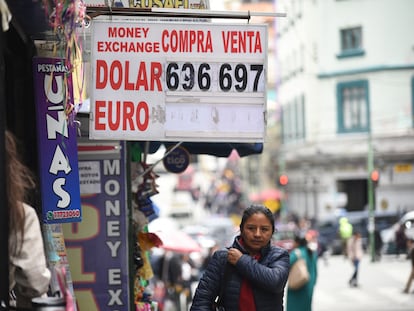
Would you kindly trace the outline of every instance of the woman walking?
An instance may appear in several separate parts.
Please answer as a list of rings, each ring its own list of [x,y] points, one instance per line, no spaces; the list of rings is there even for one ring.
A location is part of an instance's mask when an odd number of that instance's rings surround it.
[[[358,281],[358,275],[360,262],[362,258],[364,253],[362,243],[361,234],[358,232],[354,232],[353,236],[349,239],[347,247],[348,251],[348,256],[352,263],[354,268],[354,271],[349,281],[349,285],[352,287],[357,287],[359,286]]]
[[[301,288],[295,289],[288,288],[287,295],[287,311],[312,311],[312,303],[314,288],[316,283],[317,277],[317,252],[313,250],[309,247],[308,242],[303,234],[299,234],[295,236],[295,245],[294,249],[290,252],[290,261],[291,267],[298,259],[302,258],[305,260],[308,272],[309,272],[309,281],[303,286]]]

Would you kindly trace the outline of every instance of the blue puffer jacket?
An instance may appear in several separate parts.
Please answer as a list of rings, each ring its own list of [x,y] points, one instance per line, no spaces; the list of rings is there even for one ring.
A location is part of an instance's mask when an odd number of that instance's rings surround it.
[[[269,245],[262,249],[261,257],[258,261],[251,257],[238,241],[239,237],[236,237],[232,247],[239,249],[243,254],[235,266],[227,264],[227,250],[220,250],[215,252],[206,270],[201,278],[194,296],[193,302],[190,311],[212,311],[212,303],[218,295],[220,290],[220,286],[224,286],[223,301],[225,311],[239,311],[239,298],[242,279],[248,280],[253,290],[254,299],[256,307],[256,311],[283,311],[283,301],[284,289],[288,278],[290,265],[288,252],[284,249]],[[230,270],[227,281],[223,284],[223,278],[225,267]]]

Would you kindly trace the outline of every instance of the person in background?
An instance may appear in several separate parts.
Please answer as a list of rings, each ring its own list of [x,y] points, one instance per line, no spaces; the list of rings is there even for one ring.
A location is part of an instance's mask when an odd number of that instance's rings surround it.
[[[42,234],[39,220],[35,210],[30,206],[24,202],[29,190],[35,187],[34,179],[29,169],[20,161],[17,146],[17,142],[14,136],[10,131],[6,131],[5,136],[6,158],[6,179],[7,203],[9,210],[9,289],[13,298],[11,302],[11,306],[15,305],[20,309],[32,309],[31,299],[45,295],[49,288],[51,274],[47,267]]]
[[[396,248],[396,256],[399,257],[400,253],[402,253],[406,254],[407,249],[406,248],[407,242],[407,238],[405,232],[405,228],[403,224],[400,224],[395,234]]]
[[[216,242],[213,246],[208,249],[208,252],[203,261],[200,268],[200,276],[203,274],[207,267],[215,251],[217,251],[219,248]]]
[[[380,233],[378,229],[375,229],[374,232],[374,239],[375,253],[375,257],[376,261],[380,261],[381,260],[383,245],[383,241]]]
[[[349,281],[349,285],[352,287],[358,287],[358,275],[360,262],[362,258],[364,253],[363,248],[361,236],[360,232],[356,231],[353,235],[348,241],[347,249],[348,257],[351,261],[353,265],[354,269],[353,273]]]
[[[342,252],[345,258],[348,257],[347,251],[347,247],[348,241],[352,236],[353,232],[353,227],[346,217],[341,217],[339,221],[339,233],[342,243]]]
[[[407,242],[408,258],[409,256],[411,266],[411,270],[405,287],[403,292],[405,293],[409,293],[411,285],[414,279],[414,239],[408,239]]]
[[[275,229],[273,214],[268,208],[262,205],[252,205],[244,210],[240,226],[240,235],[235,238],[233,244],[230,248],[217,250],[212,257],[198,284],[190,310],[195,311],[209,311],[213,310],[214,301],[222,288],[222,307],[227,311],[283,311],[284,290],[287,282],[289,271],[289,255],[286,249],[271,245],[271,239]]]
[[[314,289],[317,279],[317,249],[313,250],[308,243],[308,241],[302,232],[295,235],[295,244],[293,249],[290,253],[290,265],[292,266],[299,258],[299,256],[305,260],[308,270],[310,278],[308,282],[302,287],[298,289],[292,289],[288,288],[287,293],[287,311],[312,311],[312,301]]]
[[[191,299],[190,298],[192,297],[191,286],[193,280],[193,276],[194,264],[191,259],[189,255],[190,254],[183,254],[182,257],[181,268],[182,274],[181,272],[181,277],[184,295],[185,293],[187,300],[188,303]]]

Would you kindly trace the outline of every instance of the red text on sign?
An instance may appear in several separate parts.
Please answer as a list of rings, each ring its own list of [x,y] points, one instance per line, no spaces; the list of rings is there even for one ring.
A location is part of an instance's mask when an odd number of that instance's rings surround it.
[[[102,52],[128,53],[148,53],[152,52],[159,53],[160,51],[160,42],[122,42],[114,41],[116,42],[104,41],[97,41],[97,51],[101,53]]]
[[[122,37],[133,38],[144,38],[148,37],[149,27],[109,27],[108,30],[108,37],[119,37],[124,38]]]
[[[162,48],[164,52],[188,52],[209,53],[213,53],[213,47],[212,42],[211,31],[193,30],[163,30],[161,40],[162,44]]]
[[[225,53],[262,53],[262,46],[260,32],[258,31],[222,31],[222,36]]]
[[[143,131],[147,130],[149,122],[149,109],[148,105],[144,100],[136,104],[130,101],[118,101],[114,102],[110,101],[103,101],[97,100],[95,103],[95,130],[108,130],[115,131],[119,130],[126,131]]]
[[[139,90],[152,91],[162,91],[161,77],[162,73],[162,66],[160,62],[151,62],[148,67],[146,62],[140,62],[137,68],[131,68],[129,61],[121,62],[116,60],[109,64],[104,60],[96,60],[96,89],[105,89],[108,85],[114,90],[119,90],[119,89],[135,91]]]

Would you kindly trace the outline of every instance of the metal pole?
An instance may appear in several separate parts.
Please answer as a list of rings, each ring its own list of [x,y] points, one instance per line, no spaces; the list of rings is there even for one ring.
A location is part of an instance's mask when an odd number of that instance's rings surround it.
[[[89,17],[94,18],[101,15],[124,16],[155,16],[159,17],[202,18],[232,19],[245,19],[249,20],[253,16],[283,17],[287,17],[287,13],[265,12],[237,11],[213,11],[206,9],[202,10],[196,9],[184,9],[162,8],[145,8],[141,9],[137,8],[127,8],[105,7],[90,7],[86,10]]]
[[[368,138],[368,156],[367,161],[368,181],[368,193],[369,215],[368,223],[369,241],[369,248],[371,256],[371,261],[374,262],[375,260],[375,241],[374,237],[375,225],[375,217],[374,194],[374,187],[373,182],[371,178],[371,173],[374,167],[374,156],[372,142],[372,135],[370,130]]]
[[[8,250],[9,214],[7,202],[5,175],[6,177],[5,162],[5,147],[6,111],[5,78],[6,80],[5,71],[4,48],[6,44],[4,35],[0,28],[0,202],[2,202],[0,209],[0,251],[1,255],[0,260],[0,310],[8,310],[9,302],[9,273],[8,264],[9,252]]]
[[[237,11],[216,11],[206,10],[190,9],[192,10],[184,9],[160,8],[152,8],[151,11],[153,13],[159,13],[167,15],[172,15],[177,14],[182,17],[188,16],[188,15],[192,16],[194,15],[198,17],[217,18],[224,18],[245,19],[249,19],[253,16],[274,17],[287,17],[286,13],[266,12]]]

